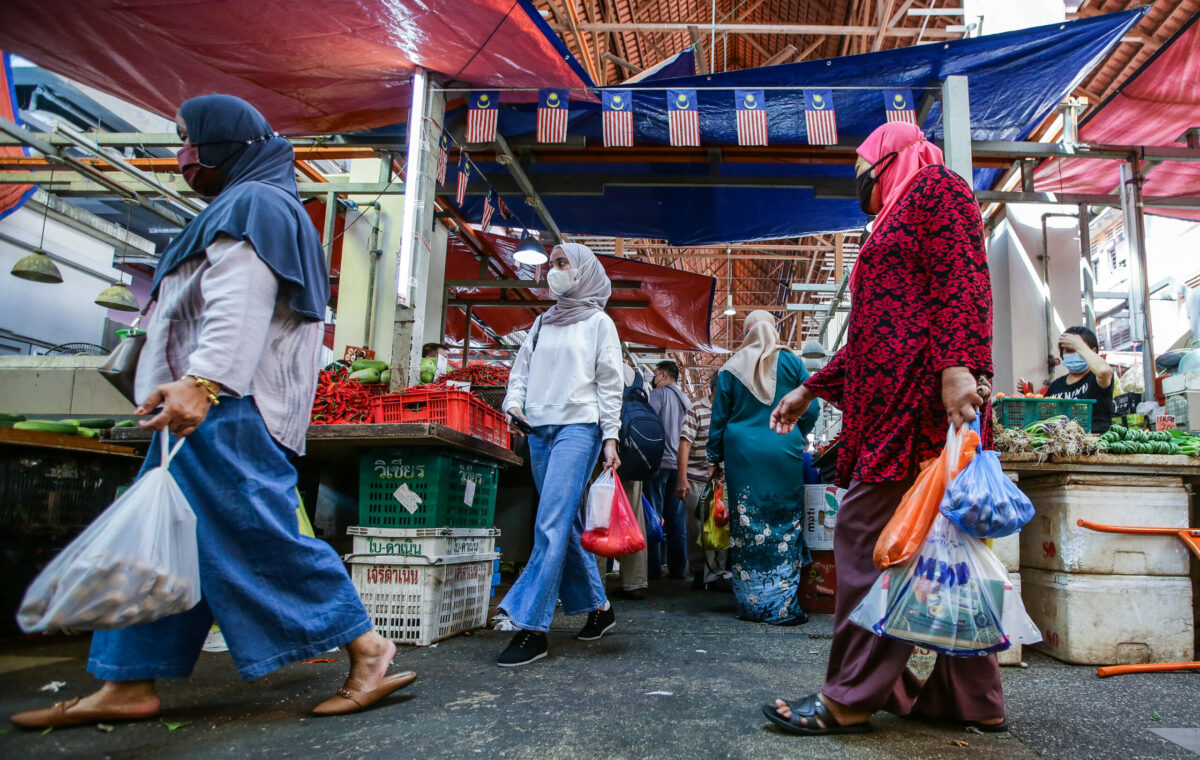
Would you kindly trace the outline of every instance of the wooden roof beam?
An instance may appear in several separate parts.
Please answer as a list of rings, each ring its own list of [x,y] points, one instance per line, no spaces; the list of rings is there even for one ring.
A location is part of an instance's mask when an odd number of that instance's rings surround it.
[[[705,75],[711,72],[706,59],[702,35],[697,25],[688,25],[686,29],[691,39],[695,52],[695,61],[697,74]]]

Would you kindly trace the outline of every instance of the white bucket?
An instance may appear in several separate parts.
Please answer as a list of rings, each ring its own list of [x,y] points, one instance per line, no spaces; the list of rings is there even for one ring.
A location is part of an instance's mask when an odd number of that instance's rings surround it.
[[[804,509],[803,532],[805,540],[810,550],[820,551],[825,550],[832,550],[838,512],[846,490],[832,485],[806,485],[804,491]]]

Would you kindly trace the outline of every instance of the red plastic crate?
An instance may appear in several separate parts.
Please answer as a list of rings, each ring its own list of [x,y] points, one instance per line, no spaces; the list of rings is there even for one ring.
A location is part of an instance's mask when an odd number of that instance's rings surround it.
[[[390,384],[381,383],[379,384],[363,384],[363,386],[373,398],[384,396],[390,394]]]
[[[372,399],[374,423],[423,423],[440,424],[506,448],[509,446],[509,432],[505,415],[492,409],[466,391],[448,390],[435,390],[383,395]]]

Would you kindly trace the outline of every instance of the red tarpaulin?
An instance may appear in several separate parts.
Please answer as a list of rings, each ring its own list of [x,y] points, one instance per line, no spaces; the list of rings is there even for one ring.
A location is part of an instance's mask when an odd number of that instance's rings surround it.
[[[586,84],[529,13],[530,4],[508,0],[438,0],[428,3],[375,0],[196,0],[189,2],[155,0],[3,0],[0,47],[55,72],[169,117],[187,97],[215,92],[238,95],[258,107],[277,131],[289,133],[335,132],[366,129],[406,121],[412,71],[418,66],[471,86],[575,88]]]
[[[0,116],[18,124],[22,123],[17,108],[8,54],[0,50]],[[32,185],[0,185],[0,219],[19,208],[30,195],[37,189]],[[21,147],[13,146],[0,147],[0,156],[25,156],[25,152]]]
[[[640,287],[635,290],[614,290],[608,309],[622,340],[633,344],[681,350],[710,348],[709,328],[715,280],[711,277],[612,256],[599,256],[600,260],[611,280],[635,281]],[[501,337],[529,327],[543,308],[514,306],[482,307],[474,309],[474,316]],[[479,255],[455,233],[449,239],[445,279],[479,279]],[[483,233],[476,233],[488,253],[494,255],[491,277],[514,277],[520,268],[511,257],[520,240]],[[448,338],[461,341],[465,320],[461,307],[448,308],[446,331]],[[498,288],[453,288],[450,297],[480,299],[499,299],[502,291]],[[553,298],[549,290],[509,290],[506,297],[540,300]],[[648,302],[649,308],[626,309],[617,308],[623,302]],[[472,342],[484,338],[478,328],[472,328]],[[544,279],[544,266],[537,279]]]
[[[1109,99],[1081,124],[1079,132],[1081,143],[1181,147],[1180,138],[1186,130],[1200,126],[1200,22],[1197,14]],[[1098,159],[1054,159],[1042,163],[1034,176],[1037,191],[1060,193],[1114,193],[1119,185],[1119,161]],[[1144,196],[1163,197],[1200,196],[1200,162],[1168,162],[1153,166],[1143,163],[1142,171],[1147,173],[1142,189]],[[1200,219],[1200,210],[1165,209],[1147,207],[1146,212],[1183,218]]]

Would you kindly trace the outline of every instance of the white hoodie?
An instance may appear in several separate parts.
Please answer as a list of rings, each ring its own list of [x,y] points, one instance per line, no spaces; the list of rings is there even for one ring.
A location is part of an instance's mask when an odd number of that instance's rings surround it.
[[[531,349],[535,329],[526,336],[510,374],[508,392],[503,405],[504,410],[516,409],[522,411],[532,426],[600,423],[604,439],[616,439],[619,435],[623,387],[621,352],[615,324],[607,314],[597,311],[586,319],[566,326],[541,324],[536,350]]]

